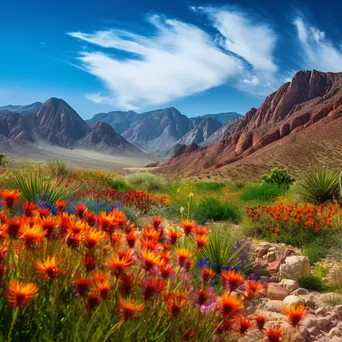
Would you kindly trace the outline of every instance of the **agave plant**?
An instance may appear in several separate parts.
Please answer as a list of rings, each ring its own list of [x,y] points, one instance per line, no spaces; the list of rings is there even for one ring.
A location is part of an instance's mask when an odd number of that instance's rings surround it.
[[[21,200],[24,202],[28,201],[34,203],[41,201],[45,201],[50,203],[54,203],[59,200],[67,200],[77,189],[64,180],[58,180],[52,179],[48,177],[43,176],[40,172],[36,171],[26,172],[21,171],[13,172],[13,177],[10,178],[6,184],[8,188],[19,190],[21,194]]]
[[[319,169],[313,169],[307,172],[299,183],[300,188],[300,192],[303,198],[308,201],[315,203],[324,203],[332,200],[338,197],[339,183],[339,173],[335,171],[324,168]]]

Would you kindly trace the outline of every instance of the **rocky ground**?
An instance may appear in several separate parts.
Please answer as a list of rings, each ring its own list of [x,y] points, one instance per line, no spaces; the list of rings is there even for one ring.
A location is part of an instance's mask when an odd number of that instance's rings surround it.
[[[287,319],[283,312],[285,306],[292,305],[305,305],[307,314],[306,318],[302,322],[298,329],[291,336],[291,341],[342,341],[342,305],[336,305],[332,306],[332,303],[342,302],[342,295],[337,293],[325,293],[311,292],[306,289],[299,287],[298,279],[311,275],[311,266],[308,258],[301,255],[299,250],[289,248],[282,244],[273,244],[266,242],[259,242],[254,247],[254,260],[253,268],[262,275],[261,280],[269,283],[266,295],[262,301],[262,306],[267,315],[267,320],[277,325],[288,327]],[[327,300],[334,298],[334,300]]]

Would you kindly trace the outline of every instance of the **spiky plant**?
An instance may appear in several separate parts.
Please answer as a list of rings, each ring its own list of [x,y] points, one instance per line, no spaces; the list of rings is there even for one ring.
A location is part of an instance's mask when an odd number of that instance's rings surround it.
[[[303,177],[299,183],[300,189],[300,193],[304,199],[310,202],[317,203],[324,203],[332,200],[338,197],[339,183],[339,173],[335,171],[324,168],[314,169],[308,171]]]

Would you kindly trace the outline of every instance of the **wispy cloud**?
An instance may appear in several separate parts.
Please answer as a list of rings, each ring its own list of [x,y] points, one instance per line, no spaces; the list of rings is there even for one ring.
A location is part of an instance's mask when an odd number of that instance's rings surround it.
[[[80,52],[80,60],[86,70],[102,80],[109,91],[109,95],[93,94],[87,97],[96,102],[108,102],[115,103],[118,107],[134,109],[148,105],[165,103],[175,99],[196,93],[222,84],[239,73],[241,61],[235,57],[223,51],[206,32],[195,26],[178,21],[165,18],[157,15],[149,16],[149,22],[154,26],[156,33],[151,37],[146,37],[122,30],[100,31],[93,33],[72,32],[68,35],[104,48],[115,49],[109,52],[114,53],[119,50],[131,53],[131,58],[121,59],[108,53],[98,52]]]
[[[342,50],[341,46],[335,46],[326,36],[325,32],[320,30],[306,22],[301,16],[294,19],[294,25],[296,26],[298,38],[300,42],[303,56],[301,63],[302,67],[308,69],[317,69],[320,71],[329,72],[341,72],[342,60]]]

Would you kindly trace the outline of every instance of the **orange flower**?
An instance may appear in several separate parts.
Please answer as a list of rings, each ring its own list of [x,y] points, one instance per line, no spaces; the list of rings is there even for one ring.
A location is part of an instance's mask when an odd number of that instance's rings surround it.
[[[129,273],[131,274],[121,274],[120,277],[119,289],[122,294],[127,295],[133,287],[135,279],[133,273]]]
[[[67,204],[68,203],[64,200],[60,200],[56,202],[56,206],[59,211],[60,212],[64,212],[65,208]]]
[[[44,275],[43,279],[52,279],[56,277],[60,274],[61,270],[57,267],[60,263],[62,258],[60,257],[57,261],[55,257],[55,256],[50,257],[48,256],[44,262],[37,262],[36,265],[37,270],[43,273],[44,273]]]
[[[95,294],[90,294],[87,298],[87,307],[88,311],[93,311],[99,304],[102,299],[99,295]]]
[[[259,281],[257,282],[249,280],[248,279],[245,283],[246,287],[246,291],[245,296],[250,299],[257,295],[259,295],[264,288],[264,287]]]
[[[71,248],[75,248],[79,247],[80,244],[82,240],[82,238],[80,234],[75,234],[71,232],[67,235],[66,242],[67,246]]]
[[[160,232],[154,229],[152,229],[148,227],[144,227],[142,234],[142,236],[145,238],[149,238],[158,241],[160,236]]]
[[[97,223],[98,227],[107,233],[111,235],[113,233],[114,229],[112,222],[112,217],[111,215],[104,212],[100,212],[102,213],[99,213]]]
[[[265,325],[266,321],[266,316],[264,314],[260,313],[254,317],[256,324],[257,328],[261,331],[262,331]]]
[[[10,281],[7,288],[7,293],[6,297],[8,301],[11,305],[15,307],[24,306],[28,305],[31,300],[37,296],[38,296],[38,288],[35,284],[31,283],[24,283],[13,280],[15,281]]]
[[[188,250],[183,248],[179,249],[175,249],[175,254],[176,254],[178,258],[178,262],[181,267],[185,267],[184,266],[188,260],[192,257],[192,253]]]
[[[230,291],[235,291],[244,281],[245,277],[233,269],[229,271],[225,270],[221,272],[221,279],[223,286],[230,289]]]
[[[136,314],[144,309],[145,305],[144,303],[139,303],[135,300],[128,299],[124,299],[120,296],[119,296],[120,316],[121,320],[125,320],[125,321],[129,319]]]
[[[274,328],[272,327],[267,330],[266,330],[265,334],[268,339],[269,342],[280,342],[281,337],[283,336],[283,330],[280,328]]]
[[[94,227],[97,219],[97,215],[93,212],[87,212],[86,215],[86,220],[90,227],[91,226]]]
[[[29,201],[26,201],[23,208],[24,210],[24,215],[27,217],[33,217],[34,210],[36,209],[36,204],[28,202]]]
[[[51,216],[49,217],[45,217],[40,220],[40,224],[44,232],[45,230],[46,232],[46,237],[49,238],[53,237],[54,234],[58,223],[55,217]]]
[[[168,235],[170,239],[171,244],[174,245],[175,245],[177,241],[182,235],[176,228],[170,228],[168,232]]]
[[[16,218],[10,218],[6,220],[7,231],[9,236],[12,239],[17,239],[22,226],[22,219],[18,217],[14,217]]]
[[[38,212],[40,216],[40,218],[42,218],[48,216],[50,214],[50,210],[46,208],[38,208]]]
[[[289,307],[287,307],[285,308],[284,313],[288,316],[290,324],[295,327],[299,324],[302,319],[306,316],[305,307],[304,305],[300,305],[296,306],[297,305],[293,305]]]
[[[20,202],[20,199],[21,193],[15,190],[2,190],[4,191],[0,191],[0,195],[3,199],[4,203],[4,206],[10,210],[12,210],[15,204]]]
[[[134,259],[133,259],[131,254],[129,253],[123,254],[117,253],[111,259],[107,259],[105,266],[111,268],[116,276],[118,276],[123,272],[124,272],[126,268],[130,266],[134,263]]]
[[[81,220],[75,221],[73,216],[71,216],[70,218],[69,216],[68,224],[67,224],[69,232],[73,233],[74,234],[82,234],[90,230],[89,225],[85,222]]]
[[[85,234],[83,242],[83,245],[88,248],[91,249],[95,247],[97,243],[103,239],[103,233],[99,231],[91,230]]]
[[[94,272],[93,275],[93,279],[95,286],[92,290],[96,292],[99,292],[102,299],[106,299],[108,295],[108,293],[110,289],[110,284],[107,276],[104,272],[100,271],[98,272]]]
[[[153,217],[152,220],[152,224],[155,229],[158,229],[162,222],[162,219],[159,217]]]
[[[163,278],[164,279],[168,278],[171,274],[172,272],[173,274],[174,268],[170,265],[162,265],[160,268],[161,275]]]
[[[113,209],[115,210],[111,213],[112,221],[113,226],[121,226],[127,223],[127,219],[126,214],[122,211],[117,210],[119,209]]]
[[[200,305],[204,305],[206,302],[210,297],[209,290],[207,289],[199,289],[197,292],[197,298],[196,302]]]
[[[152,279],[145,281],[144,288],[143,296],[145,301],[152,297],[154,294],[159,293],[163,291],[166,285],[166,283],[161,279],[154,277]]]
[[[193,230],[196,224],[195,221],[191,220],[183,220],[181,224],[182,227],[184,231],[184,234],[187,236],[189,236]]]
[[[223,316],[232,316],[236,314],[243,309],[243,304],[242,306],[241,302],[237,296],[233,295],[232,295],[228,292],[224,292],[222,296],[218,298],[219,307],[221,312],[222,312]]]
[[[185,305],[187,302],[187,297],[183,292],[179,291],[175,291],[175,292],[165,294],[164,297],[164,302],[166,305],[168,309],[168,314],[173,317],[174,317],[178,316],[181,310]]]
[[[47,231],[42,231],[40,226],[36,224],[32,227],[28,225],[24,225],[24,226],[21,231],[22,231],[22,236],[21,234],[20,239],[24,240],[27,247],[32,247],[34,243],[38,243],[41,242],[45,235],[46,235]]]
[[[201,227],[196,227],[195,232],[196,235],[207,235],[209,232],[210,231],[209,228],[208,228],[204,226],[199,226]]]
[[[204,246],[208,244],[208,237],[205,235],[200,235],[196,234],[195,236],[195,240],[197,244],[198,249],[200,249],[204,247]]]
[[[83,204],[77,204],[74,211],[76,216],[82,219],[87,210],[87,207]]]
[[[134,231],[132,231],[127,234],[126,235],[126,240],[129,248],[134,248],[136,240],[137,240],[137,236],[138,237],[136,232]]]
[[[91,282],[86,278],[80,278],[75,280],[76,294],[82,297],[85,297],[89,291]]]
[[[163,265],[163,262],[160,255],[157,255],[155,252],[147,250],[143,250],[142,252],[142,256],[145,264],[144,267],[146,271],[150,271],[154,266],[161,267],[159,266]]]
[[[142,249],[146,250],[153,251],[157,250],[159,246],[158,239],[154,239],[149,237],[144,237],[140,239],[141,247]]]
[[[88,272],[94,270],[96,265],[95,266],[95,261],[93,257],[87,256],[85,256],[83,260],[83,263],[85,267]]]
[[[216,274],[217,273],[212,270],[208,268],[203,268],[201,272],[202,281],[204,284],[209,282]]]
[[[244,335],[246,332],[252,325],[251,321],[243,317],[244,318],[239,318],[238,321],[239,326],[237,330],[241,335]]]

